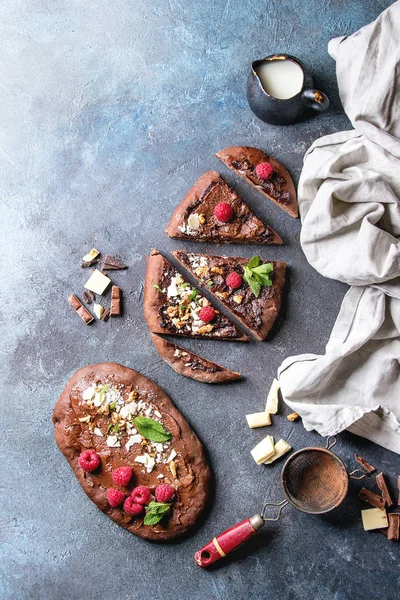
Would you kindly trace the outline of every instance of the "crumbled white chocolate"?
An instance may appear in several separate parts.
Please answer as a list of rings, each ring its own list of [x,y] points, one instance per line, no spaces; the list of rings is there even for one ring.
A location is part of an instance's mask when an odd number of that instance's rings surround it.
[[[145,411],[145,415],[146,417],[150,417],[150,416],[152,412],[152,408],[150,405]]]
[[[187,224],[189,228],[196,231],[200,229],[200,225],[199,216],[197,213],[193,213],[189,216]]]
[[[137,412],[137,404],[134,402],[130,402],[132,403],[126,404],[120,409],[120,413],[119,413],[123,419],[126,419],[131,416],[136,414]]]
[[[93,311],[97,318],[100,320],[104,312],[104,309],[102,305],[98,303],[94,303],[93,307]]]
[[[144,455],[137,456],[134,461],[144,465],[148,473],[152,472],[154,468],[155,464],[155,459],[148,454],[144,454]]]
[[[85,401],[90,400],[92,400],[95,394],[95,388],[94,386],[90,386],[84,391],[82,395],[82,399]]]
[[[89,423],[91,419],[90,415],[87,415],[87,416],[80,418],[79,419],[80,422]]]
[[[89,253],[84,256],[82,260],[85,262],[90,262],[90,261],[95,259],[96,258],[100,255],[100,253],[97,249],[93,248]]]
[[[157,477],[157,479],[163,479],[165,476],[163,474],[159,474]]]
[[[181,352],[177,347],[174,352],[174,357],[178,357],[178,359],[181,355]]]
[[[122,446],[121,445],[117,435],[109,435],[107,438],[106,442],[108,447],[113,447],[117,448]]]
[[[165,463],[169,463],[174,460],[177,455],[176,451],[173,449],[172,449],[170,454],[168,458],[169,459],[166,459]]]
[[[130,436],[125,446],[125,447],[128,451],[134,444],[140,444],[143,438],[140,434],[136,434]]]
[[[95,427],[93,431],[93,435],[100,437],[104,437],[102,432],[101,432],[100,428],[96,427]]]

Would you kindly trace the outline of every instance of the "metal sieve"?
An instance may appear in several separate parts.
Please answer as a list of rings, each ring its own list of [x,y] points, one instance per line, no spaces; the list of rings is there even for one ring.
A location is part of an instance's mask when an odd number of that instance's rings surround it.
[[[234,550],[261,529],[266,521],[279,521],[283,508],[289,504],[298,510],[310,514],[324,514],[338,507],[346,497],[348,489],[349,477],[356,479],[362,479],[370,474],[357,468],[349,474],[342,460],[330,450],[336,443],[336,438],[329,437],[326,444],[326,448],[310,447],[299,450],[288,458],[283,467],[280,480],[283,493],[285,500],[278,502],[266,502],[261,512],[239,523],[217,536],[197,552],[194,557],[197,564],[203,568],[211,565]],[[266,517],[267,512],[270,507],[277,508],[277,513],[275,517]]]

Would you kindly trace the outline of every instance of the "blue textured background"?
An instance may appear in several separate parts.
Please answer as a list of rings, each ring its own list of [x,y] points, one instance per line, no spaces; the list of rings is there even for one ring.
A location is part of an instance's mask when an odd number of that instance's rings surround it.
[[[284,161],[297,182],[305,149],[319,136],[350,127],[338,99],[334,63],[327,54],[328,39],[351,33],[374,18],[392,2],[367,0],[276,1],[244,0],[161,0],[155,3],[143,0],[17,0],[1,2],[0,119],[0,177],[1,187],[0,238],[1,264],[0,306],[2,390],[0,516],[0,597],[5,600],[35,599],[46,600],[212,600],[355,600],[363,598],[390,600],[398,594],[400,560],[398,547],[378,533],[364,534],[360,521],[359,483],[353,483],[344,507],[326,517],[311,517],[287,508],[280,522],[270,525],[214,572],[201,571],[192,560],[193,553],[218,532],[260,509],[264,498],[280,499],[279,466],[256,467],[248,452],[266,433],[247,429],[244,414],[263,409],[265,394],[280,363],[286,356],[305,351],[322,352],[346,288],[315,273],[304,259],[299,244],[300,225],[246,186],[212,156],[226,145],[242,144],[257,145]],[[167,546],[148,544],[113,524],[87,500],[54,442],[50,418],[53,406],[67,378],[81,365],[112,359],[133,367],[156,380],[169,393],[207,446],[215,478],[215,498],[204,524],[184,541]],[[289,296],[274,336],[267,342],[244,346],[191,341],[186,345],[245,373],[246,381],[214,389],[176,375],[155,353],[141,313],[145,255],[153,245],[167,252],[179,246],[162,233],[172,211],[198,176],[215,167],[287,241],[282,248],[222,247],[221,251],[250,257],[256,250],[265,257],[286,260],[290,267]],[[252,115],[245,99],[245,81],[251,60],[278,51],[292,53],[305,62],[316,75],[316,82],[331,98],[330,112],[287,129],[265,125]],[[80,268],[80,257],[94,245],[104,252],[120,254],[131,267],[112,278],[125,290],[125,319],[85,327],[65,302],[71,291],[80,294],[86,274]],[[354,468],[352,453],[357,450],[390,475],[393,487],[400,468],[400,457],[348,434],[342,434],[336,447],[350,469]],[[278,415],[270,432],[290,440],[295,449],[324,440]],[[211,244],[200,249],[215,251]]]

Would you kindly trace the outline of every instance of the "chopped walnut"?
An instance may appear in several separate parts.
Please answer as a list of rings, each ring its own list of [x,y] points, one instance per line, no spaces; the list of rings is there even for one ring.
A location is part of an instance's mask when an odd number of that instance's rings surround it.
[[[221,299],[225,299],[229,296],[229,292],[215,292],[215,295]]]
[[[173,461],[172,460],[169,464],[169,467],[172,475],[175,480],[177,478],[177,474],[175,462]]]
[[[204,297],[203,296],[202,303],[203,307],[205,306],[209,306],[210,304],[209,300]]]
[[[169,306],[166,311],[168,316],[171,318],[177,316],[178,314],[178,307],[176,306]]]
[[[232,297],[234,298],[232,298],[235,303],[240,304],[241,304],[243,300],[243,296],[239,294],[237,294]]]
[[[287,420],[292,421],[292,422],[297,420],[300,416],[297,412],[293,412],[287,416]]]
[[[214,273],[218,274],[223,275],[224,273],[223,269],[217,266],[215,266],[211,268],[211,272]]]
[[[198,219],[200,224],[205,224],[206,220],[205,215],[203,214],[199,214],[199,215]]]
[[[202,278],[204,277],[208,277],[209,270],[207,266],[203,266],[201,267],[197,267],[195,270],[195,274],[200,277]]]
[[[209,333],[213,330],[213,326],[212,324],[209,324],[202,326],[195,332],[201,334]]]
[[[129,403],[130,403],[136,400],[138,396],[138,392],[135,390],[134,390],[130,392],[126,402]]]

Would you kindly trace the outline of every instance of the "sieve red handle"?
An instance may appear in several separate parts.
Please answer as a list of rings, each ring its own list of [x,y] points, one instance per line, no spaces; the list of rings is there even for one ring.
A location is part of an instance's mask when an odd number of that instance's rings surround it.
[[[210,566],[233,551],[251,537],[263,526],[264,522],[263,518],[258,513],[252,517],[244,520],[215,537],[208,543],[195,553],[194,559],[198,566],[205,568]]]

